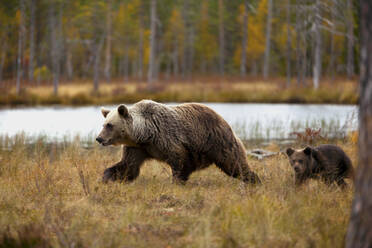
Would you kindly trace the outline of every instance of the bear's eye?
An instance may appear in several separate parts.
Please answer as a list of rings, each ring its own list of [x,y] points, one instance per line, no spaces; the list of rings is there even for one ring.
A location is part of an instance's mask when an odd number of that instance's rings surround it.
[[[303,162],[304,161],[300,159],[300,160],[297,161],[302,164]]]
[[[111,123],[107,123],[106,126],[106,128],[111,129],[113,128],[113,125]]]

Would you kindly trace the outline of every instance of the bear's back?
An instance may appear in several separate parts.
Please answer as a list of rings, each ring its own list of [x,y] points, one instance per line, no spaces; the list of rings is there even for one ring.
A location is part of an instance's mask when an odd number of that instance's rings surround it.
[[[322,164],[322,166],[324,166],[327,171],[334,171],[338,173],[339,174],[343,174],[345,175],[351,173],[353,169],[352,167],[352,163],[350,159],[344,151],[339,147],[335,145],[327,144],[323,144],[315,148],[320,154],[318,162]]]
[[[343,150],[339,147],[335,145],[327,144],[323,144],[318,146],[315,148],[318,152],[320,152],[322,156],[321,155],[322,159],[324,159],[328,161],[326,162],[333,164],[337,164],[341,162],[344,158],[346,155]]]
[[[131,112],[135,113],[134,121],[136,128],[136,136],[149,137],[144,139],[154,145],[165,144],[170,147],[189,147],[198,151],[205,150],[206,143],[210,144],[219,144],[236,139],[231,128],[224,119],[211,109],[203,104],[193,103],[187,103],[173,106],[169,106],[149,100],[143,100],[132,106]]]

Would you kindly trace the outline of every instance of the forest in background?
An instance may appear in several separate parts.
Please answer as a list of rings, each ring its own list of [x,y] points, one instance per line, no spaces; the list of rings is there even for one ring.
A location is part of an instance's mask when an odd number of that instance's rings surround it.
[[[123,81],[136,80],[150,83],[169,79],[188,81],[197,76],[222,76],[261,77],[265,80],[271,77],[286,77],[287,85],[292,84],[302,85],[306,81],[311,82],[314,88],[318,88],[322,77],[326,77],[331,81],[336,77],[344,77],[351,78],[358,73],[359,27],[357,0],[238,0],[232,1],[218,0],[66,0],[1,0],[0,6],[0,85],[2,81],[14,82],[18,95],[24,82],[31,82],[36,84],[48,82],[54,85],[54,94],[58,94],[59,81],[93,80],[94,90],[98,91],[100,81],[109,82],[113,79]]]

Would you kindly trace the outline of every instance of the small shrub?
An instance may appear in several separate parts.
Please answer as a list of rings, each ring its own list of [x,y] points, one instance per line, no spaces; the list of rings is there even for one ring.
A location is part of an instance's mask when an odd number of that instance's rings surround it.
[[[321,134],[321,128],[317,130],[310,128],[306,128],[304,132],[293,132],[289,134],[292,135],[296,137],[296,139],[299,143],[312,144],[316,143],[321,140],[325,140],[325,139]]]

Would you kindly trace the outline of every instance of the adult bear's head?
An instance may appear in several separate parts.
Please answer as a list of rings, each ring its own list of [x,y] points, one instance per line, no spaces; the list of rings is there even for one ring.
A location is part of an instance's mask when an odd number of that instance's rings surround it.
[[[96,141],[105,146],[110,145],[119,145],[123,144],[131,146],[135,146],[135,143],[131,137],[133,122],[132,118],[129,112],[127,107],[123,105],[119,105],[117,109],[111,110],[112,111],[102,108],[101,110],[102,114],[105,118],[105,122],[104,122],[102,130],[96,139]]]

